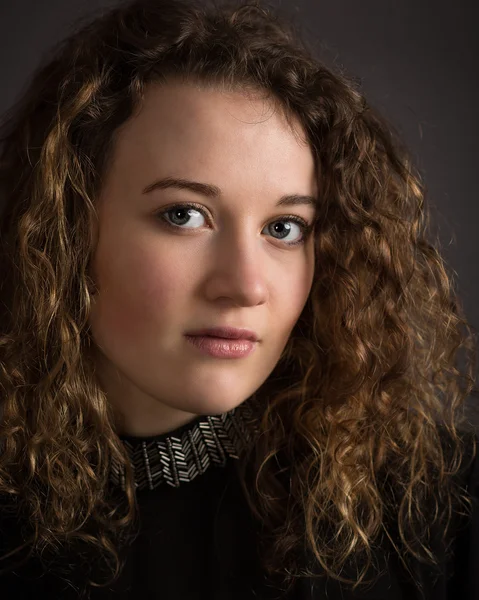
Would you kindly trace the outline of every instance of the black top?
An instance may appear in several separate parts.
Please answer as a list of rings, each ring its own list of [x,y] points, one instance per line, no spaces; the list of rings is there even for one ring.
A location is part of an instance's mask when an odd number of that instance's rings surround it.
[[[318,600],[479,600],[479,461],[475,461],[465,475],[464,481],[475,504],[473,519],[465,528],[457,530],[454,558],[442,565],[440,577],[435,581],[429,567],[418,563],[414,570],[424,590],[423,597],[412,582],[392,551],[385,551],[377,558],[383,562],[384,572],[373,587],[353,592],[348,586],[327,578],[298,580],[289,595],[285,595],[267,579],[259,567],[257,552],[258,526],[254,521],[243,495],[236,470],[238,461],[229,456],[224,466],[213,465],[193,480],[174,487],[167,485],[137,491],[141,527],[139,536],[128,549],[126,566],[117,582],[109,588],[93,588],[84,597],[74,588],[82,582],[81,571],[77,573],[73,584],[69,585],[56,573],[42,573],[34,558],[25,565],[0,577],[0,598],[36,598],[63,599],[77,598],[132,600],[142,599],[187,600]],[[4,524],[0,540],[9,540]],[[437,547],[439,556],[443,548]]]

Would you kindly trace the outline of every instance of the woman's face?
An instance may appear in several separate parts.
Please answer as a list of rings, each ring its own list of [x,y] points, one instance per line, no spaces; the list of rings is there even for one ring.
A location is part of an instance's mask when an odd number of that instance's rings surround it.
[[[265,99],[173,82],[164,85],[149,85],[140,111],[120,128],[98,203],[99,241],[93,261],[93,276],[100,291],[93,303],[90,321],[98,377],[105,392],[118,410],[118,431],[132,435],[152,435],[172,430],[200,415],[224,413],[241,404],[265,382],[277,363],[310,293],[314,269],[314,241],[312,235],[302,244],[303,228],[286,216],[293,215],[311,225],[314,218],[314,204],[276,205],[283,195],[317,196],[314,160],[309,146],[291,131],[283,116]],[[251,354],[238,358],[215,357],[202,352],[184,336],[189,331],[214,325],[253,329],[259,338]],[[215,198],[196,190],[167,187],[144,190],[168,176],[218,187]],[[198,205],[189,211],[175,205],[186,203]],[[158,212],[170,209],[162,218]]]

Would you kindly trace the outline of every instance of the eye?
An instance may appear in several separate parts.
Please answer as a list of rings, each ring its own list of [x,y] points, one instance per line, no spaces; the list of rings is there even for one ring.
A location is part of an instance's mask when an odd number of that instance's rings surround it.
[[[192,205],[178,205],[171,207],[160,213],[163,219],[165,215],[173,214],[172,223],[167,220],[165,221],[169,224],[180,227],[195,228],[195,227],[204,215],[203,211],[196,208]],[[185,220],[189,220],[192,217],[192,222],[185,223]]]
[[[307,224],[297,220],[297,218],[288,217],[286,218],[274,221],[265,227],[271,232],[274,232],[273,237],[277,234],[281,237],[275,239],[287,240],[288,245],[295,245],[300,243],[304,240],[307,228]],[[293,234],[293,239],[286,237],[292,232]],[[296,230],[296,234],[300,234],[295,236],[295,228]]]
[[[313,225],[308,223],[299,217],[294,215],[287,215],[287,216],[277,219],[268,224],[263,231],[268,230],[269,234],[277,240],[284,241],[287,246],[293,246],[305,243],[313,229]],[[179,204],[160,211],[157,213],[161,220],[168,226],[175,229],[194,229],[203,226],[202,218],[205,221],[206,213],[202,208],[190,203],[188,204]]]

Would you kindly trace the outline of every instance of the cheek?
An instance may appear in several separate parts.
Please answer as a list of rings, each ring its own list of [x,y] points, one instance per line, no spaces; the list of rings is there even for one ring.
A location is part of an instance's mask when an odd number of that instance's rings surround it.
[[[314,278],[315,262],[314,249],[311,244],[307,250],[305,260],[292,271],[291,277],[288,283],[288,290],[290,301],[297,311],[301,312],[307,300],[311,290]]]
[[[314,278],[314,258],[310,255],[308,260],[291,272],[291,276],[286,280],[283,279],[283,285],[277,288],[277,299],[279,316],[277,323],[281,322],[284,326],[284,335],[289,335],[300,316],[309,296]]]
[[[131,247],[115,253],[104,254],[97,263],[97,279],[101,293],[94,306],[95,321],[119,341],[134,340],[148,335],[174,320],[176,314],[182,314],[182,299],[186,294],[188,280],[191,284],[192,274],[187,273],[180,262],[174,259],[167,249],[144,249]]]

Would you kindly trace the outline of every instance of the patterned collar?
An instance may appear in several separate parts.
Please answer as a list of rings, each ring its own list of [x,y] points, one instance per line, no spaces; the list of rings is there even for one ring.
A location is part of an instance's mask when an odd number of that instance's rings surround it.
[[[171,432],[149,437],[120,436],[133,466],[136,490],[153,490],[164,482],[174,487],[191,481],[204,472],[212,465],[224,467],[229,457],[238,459],[242,449],[251,443],[257,432],[257,422],[254,417],[256,411],[249,398],[236,408],[224,414],[213,416],[199,416],[194,420]],[[110,472],[110,479],[112,483],[125,489],[125,472],[114,460]]]

